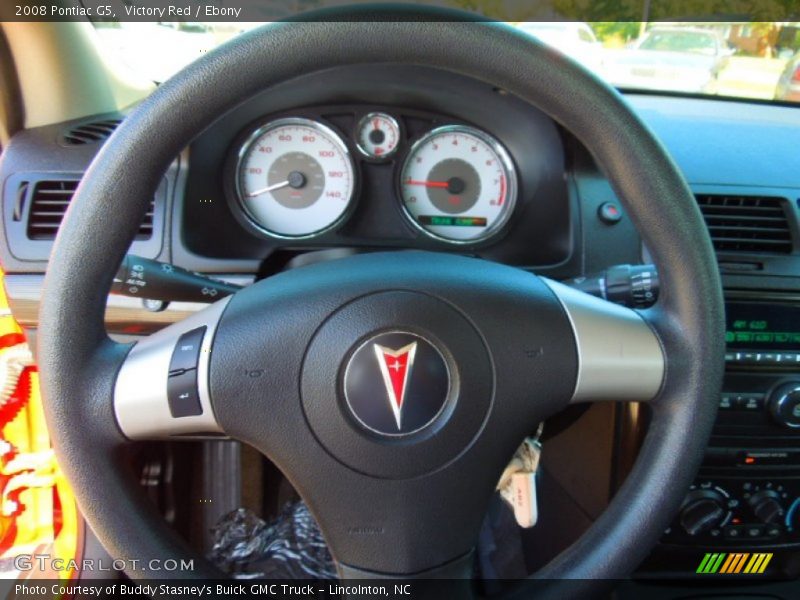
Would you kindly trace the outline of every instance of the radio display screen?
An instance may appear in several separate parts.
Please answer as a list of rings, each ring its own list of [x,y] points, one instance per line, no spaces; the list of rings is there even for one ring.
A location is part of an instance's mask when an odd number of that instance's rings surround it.
[[[726,303],[726,346],[731,349],[755,349],[796,350],[800,349],[800,306],[780,304],[768,304],[737,302]]]

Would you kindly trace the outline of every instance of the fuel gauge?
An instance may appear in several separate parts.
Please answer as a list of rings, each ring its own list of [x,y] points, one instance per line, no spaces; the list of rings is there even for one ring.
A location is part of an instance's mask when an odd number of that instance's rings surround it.
[[[356,133],[357,146],[361,153],[369,158],[378,160],[389,157],[396,151],[400,138],[400,129],[397,121],[388,114],[376,112],[365,115],[358,123]]]

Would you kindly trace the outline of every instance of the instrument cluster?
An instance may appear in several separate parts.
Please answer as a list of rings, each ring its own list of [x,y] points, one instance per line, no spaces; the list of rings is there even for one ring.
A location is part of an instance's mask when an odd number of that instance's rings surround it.
[[[366,110],[356,115],[349,128],[320,116],[286,115],[250,124],[240,135],[234,145],[235,165],[230,174],[231,206],[241,222],[258,235],[283,240],[310,240],[341,228],[358,209],[358,203],[370,200],[358,196],[366,170],[379,167],[391,169],[392,190],[383,190],[397,202],[401,216],[413,230],[436,241],[456,245],[475,244],[493,239],[503,231],[517,204],[518,178],[514,160],[501,141],[483,129],[461,122],[433,122],[422,128],[416,118],[413,132],[408,128],[409,116],[383,111]]]

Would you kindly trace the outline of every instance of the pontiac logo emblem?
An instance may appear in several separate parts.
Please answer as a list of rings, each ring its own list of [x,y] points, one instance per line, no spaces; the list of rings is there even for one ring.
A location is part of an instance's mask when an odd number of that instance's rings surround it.
[[[390,332],[377,335],[361,344],[354,352],[350,358],[345,371],[343,384],[346,403],[358,423],[375,433],[388,436],[402,436],[414,433],[428,426],[442,414],[447,403],[450,390],[450,375],[447,364],[439,350],[427,340],[414,334],[402,332]]]
[[[413,367],[417,346],[417,342],[413,342],[396,351],[377,344],[373,344],[373,348],[380,367],[390,406],[394,415],[398,431],[402,431],[402,413],[408,379]]]

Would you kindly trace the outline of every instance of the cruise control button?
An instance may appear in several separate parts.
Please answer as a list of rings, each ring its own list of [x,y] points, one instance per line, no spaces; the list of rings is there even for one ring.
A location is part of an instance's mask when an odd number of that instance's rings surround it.
[[[169,377],[167,383],[167,390],[168,402],[171,414],[175,418],[190,416],[196,416],[202,414],[202,408],[197,387],[197,371],[193,369]]]
[[[169,373],[180,373],[187,370],[196,369],[198,364],[201,346],[206,327],[204,326],[192,330],[180,336],[174,350],[170,362]]]

